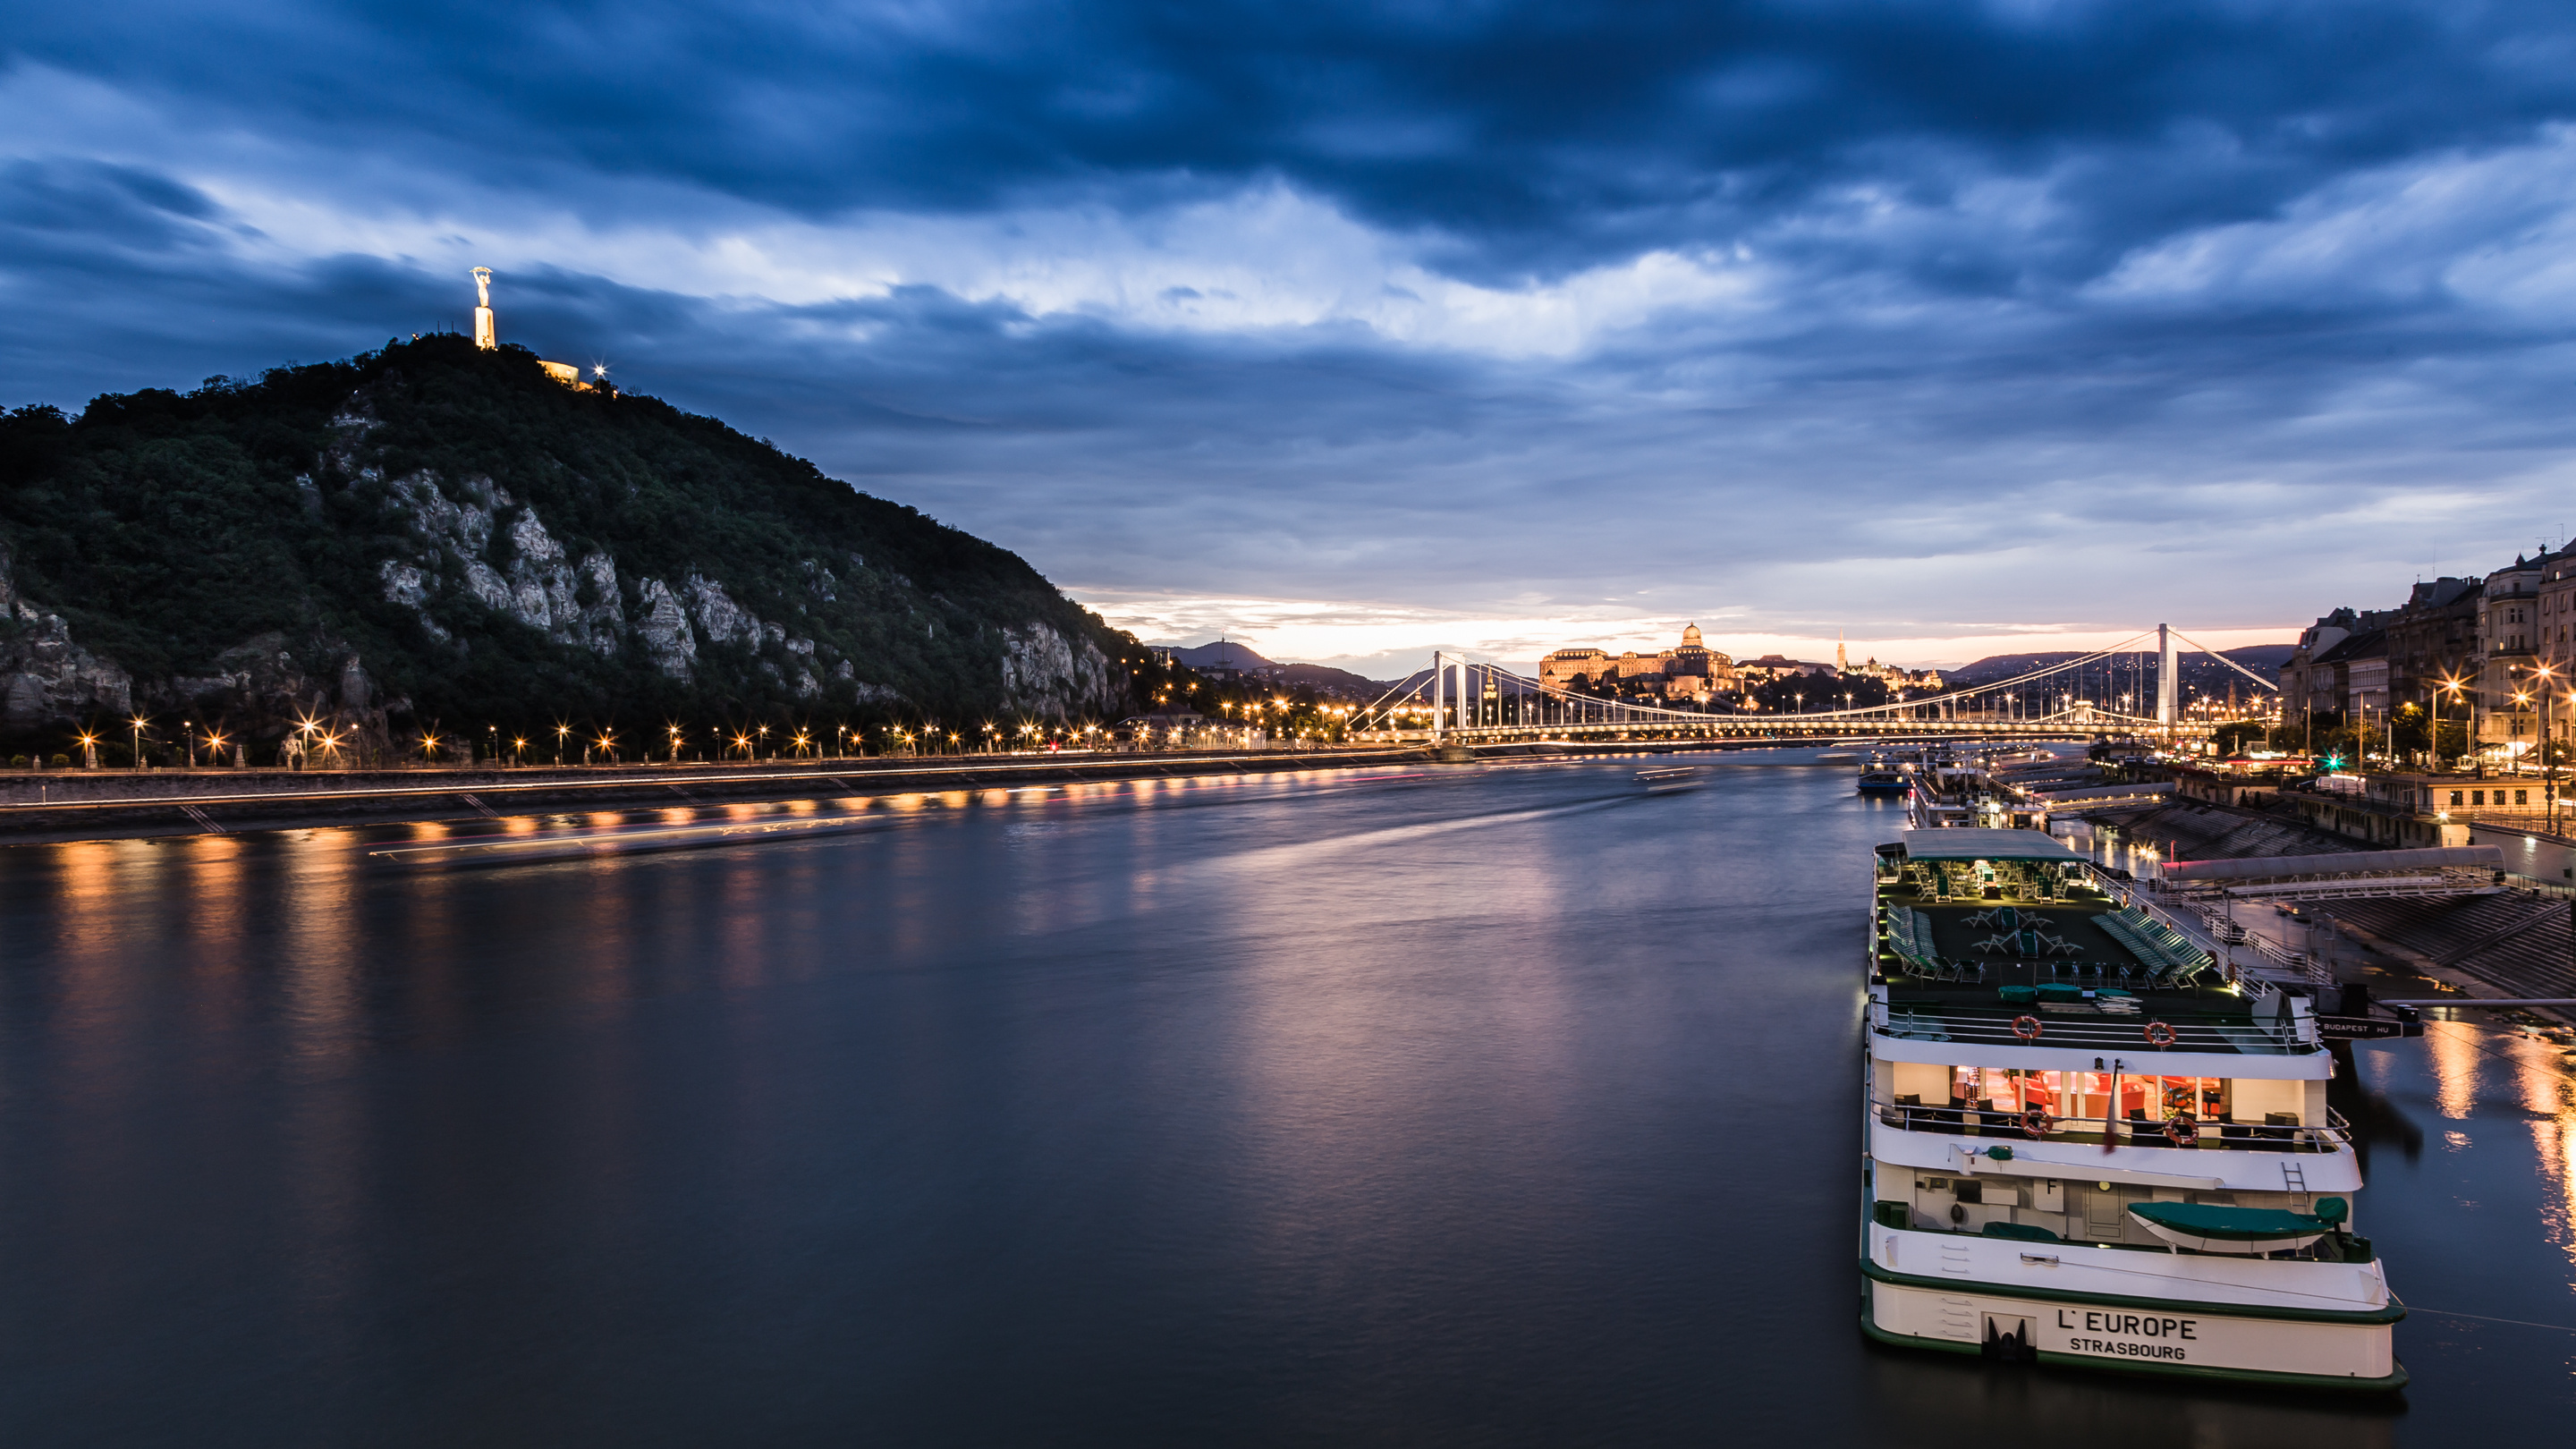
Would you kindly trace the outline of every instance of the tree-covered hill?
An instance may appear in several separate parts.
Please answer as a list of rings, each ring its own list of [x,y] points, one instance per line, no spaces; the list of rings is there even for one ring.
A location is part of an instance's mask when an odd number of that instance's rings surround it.
[[[97,398],[76,418],[36,405],[0,417],[0,729],[40,750],[77,725],[191,711],[273,750],[299,716],[334,716],[383,744],[430,729],[530,731],[568,720],[639,733],[755,721],[833,723],[889,718],[1113,717],[1128,708],[1141,648],[1068,600],[1017,555],[840,482],[765,443],[647,397],[565,386],[526,351],[439,334],[338,362],[275,369],[257,381]]]

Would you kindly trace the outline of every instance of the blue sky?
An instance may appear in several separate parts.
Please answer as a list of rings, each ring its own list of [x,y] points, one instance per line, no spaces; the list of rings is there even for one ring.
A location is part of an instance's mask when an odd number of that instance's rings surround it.
[[[2388,605],[2418,576],[2490,568],[2569,530],[2576,419],[2576,8],[2563,3],[1403,4],[338,5],[265,2],[23,7],[0,37],[0,400],[57,402],[352,352],[406,332],[468,325],[472,265],[494,267],[503,336],[771,438],[854,483],[1016,548],[1074,595],[1155,640],[1249,637],[1267,653],[1385,670],[1440,644],[1522,661],[1563,643],[1647,644],[1695,620],[1723,647],[1812,653],[1846,630],[1857,650],[1917,663],[2118,637],[2165,619],[2215,644],[2274,638],[2335,604]]]

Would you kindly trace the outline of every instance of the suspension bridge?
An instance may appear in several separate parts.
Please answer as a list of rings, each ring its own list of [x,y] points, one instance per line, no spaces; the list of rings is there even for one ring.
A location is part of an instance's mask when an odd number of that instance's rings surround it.
[[[1554,739],[1789,740],[1815,742],[1901,741],[1952,738],[2062,739],[2101,736],[2170,742],[2203,739],[2232,718],[2263,718],[2269,708],[2230,716],[2182,707],[2179,663],[2184,654],[2207,654],[2275,697],[2277,686],[2244,666],[2161,625],[2107,648],[2001,680],[1878,705],[1823,710],[1716,712],[1594,695],[1544,683],[1495,663],[1445,651],[1352,715],[1349,728],[1361,739],[1466,744]],[[2132,712],[2125,707],[2145,689],[2113,693],[2113,670],[2134,645],[2153,638],[2157,654],[2149,712]]]

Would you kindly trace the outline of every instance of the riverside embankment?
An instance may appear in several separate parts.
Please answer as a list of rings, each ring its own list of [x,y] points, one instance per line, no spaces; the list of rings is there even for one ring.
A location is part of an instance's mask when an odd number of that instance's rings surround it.
[[[463,819],[536,812],[611,811],[802,799],[816,796],[932,792],[1090,779],[1268,773],[1437,759],[1437,752],[1416,746],[1307,751],[1088,753],[856,758],[716,764],[307,771],[208,768],[146,771],[58,771],[7,778],[0,786],[0,841],[34,842]]]
[[[554,767],[410,768],[370,771],[244,769],[62,770],[0,776],[0,844],[488,818],[506,814],[611,811],[956,790],[1094,779],[1262,774],[1395,763],[1466,764],[1484,760],[1591,759],[1622,756],[1814,748],[1808,740],[1633,739],[1432,745],[1418,741],[1309,750],[1077,752]]]

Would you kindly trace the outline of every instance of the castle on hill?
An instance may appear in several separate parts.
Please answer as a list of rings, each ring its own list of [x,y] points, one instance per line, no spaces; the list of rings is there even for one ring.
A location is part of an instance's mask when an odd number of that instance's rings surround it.
[[[1562,649],[1549,654],[1540,663],[1539,681],[1544,687],[1582,691],[1609,688],[1620,694],[1637,694],[1706,706],[1717,700],[1746,695],[1761,683],[1789,675],[1864,676],[1882,681],[1891,688],[1941,688],[1941,676],[1934,670],[1910,671],[1880,664],[1873,656],[1860,666],[1849,665],[1846,648],[1839,640],[1833,664],[1795,660],[1775,653],[1738,662],[1724,652],[1708,648],[1697,625],[1686,626],[1679,645],[1651,654],[1630,650],[1616,656],[1601,648],[1585,647]]]

